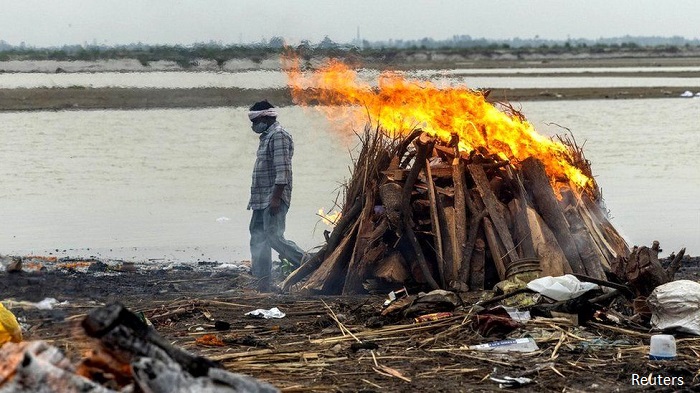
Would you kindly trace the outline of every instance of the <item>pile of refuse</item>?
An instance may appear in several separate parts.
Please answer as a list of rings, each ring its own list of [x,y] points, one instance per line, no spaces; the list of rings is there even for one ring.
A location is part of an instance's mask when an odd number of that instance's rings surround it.
[[[0,392],[112,392],[139,391],[156,393],[187,392],[272,393],[280,391],[271,385],[248,376],[227,371],[214,362],[201,356],[196,356],[171,345],[141,318],[120,304],[116,303],[92,310],[81,323],[91,350],[78,364],[72,364],[60,349],[43,340],[22,342],[22,336],[17,321],[12,313],[0,305]],[[111,380],[111,386],[103,386],[100,381]]]
[[[303,389],[319,391],[355,390],[367,381],[390,390],[424,390],[445,383],[447,376],[468,386],[512,388],[545,385],[561,390],[576,382],[582,370],[595,371],[597,384],[630,385],[611,364],[624,364],[624,369],[643,376],[660,367],[685,378],[685,387],[698,385],[693,378],[700,364],[700,284],[691,280],[688,269],[674,269],[675,264],[694,266],[696,259],[675,255],[665,260],[654,259],[659,246],[635,248],[623,270],[644,276],[651,265],[664,271],[665,282],[653,286],[642,280],[597,279],[579,274],[547,276],[536,270],[518,270],[491,290],[467,293],[440,289],[422,292],[402,286],[381,295],[331,298],[260,294],[244,291],[207,299],[203,296],[141,303],[132,312],[120,303],[101,306],[76,299],[47,299],[37,302],[9,300],[1,311],[0,391],[37,391],[33,376],[51,375],[54,391],[134,391],[269,391]],[[3,279],[29,278],[42,272],[0,273]],[[140,273],[117,269],[111,273],[132,277]],[[73,321],[78,329],[66,329],[61,321]],[[665,271],[682,272],[680,280]],[[167,285],[167,276],[159,274],[157,279]],[[585,391],[594,387],[576,385]],[[461,387],[447,385],[445,391]],[[89,273],[77,273],[86,279]]]

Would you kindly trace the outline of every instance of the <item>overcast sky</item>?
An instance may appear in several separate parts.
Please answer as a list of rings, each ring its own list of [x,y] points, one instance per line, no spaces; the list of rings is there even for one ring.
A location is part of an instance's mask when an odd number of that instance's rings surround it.
[[[372,41],[392,39],[448,38],[454,35],[469,35],[475,38],[503,39],[516,37],[553,39],[614,37],[625,35],[700,38],[700,0],[482,0],[478,1],[460,0],[429,1],[425,0],[287,0],[0,0],[0,39],[14,45],[24,43],[34,46],[93,43],[112,45],[141,42],[152,44],[190,44],[200,42],[219,41],[225,44],[257,42],[275,36],[283,36],[293,44],[305,38],[316,44],[326,35],[336,42],[349,42],[356,37],[358,26],[362,38]]]

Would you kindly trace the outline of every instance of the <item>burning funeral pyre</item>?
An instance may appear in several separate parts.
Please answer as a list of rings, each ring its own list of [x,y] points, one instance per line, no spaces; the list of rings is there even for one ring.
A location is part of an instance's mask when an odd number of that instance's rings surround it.
[[[462,87],[441,89],[427,82],[408,81],[397,75],[382,75],[376,87],[358,81],[356,73],[340,63],[332,64],[308,77],[296,70],[290,72],[294,98],[301,103],[320,103],[369,120],[369,124],[360,138],[361,150],[355,160],[351,178],[346,185],[341,217],[318,253],[288,277],[282,286],[288,290],[294,288],[314,293],[349,294],[413,284],[434,289],[481,290],[520,272],[536,271],[545,276],[559,276],[569,273],[601,280],[630,255],[629,247],[609,221],[588,162],[572,137],[549,138],[538,134],[519,111],[507,104],[492,104],[487,101],[488,92],[475,91]]]

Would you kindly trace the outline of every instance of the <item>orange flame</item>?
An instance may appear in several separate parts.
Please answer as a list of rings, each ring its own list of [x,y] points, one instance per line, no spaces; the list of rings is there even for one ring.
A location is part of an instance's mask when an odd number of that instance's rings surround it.
[[[335,107],[342,106],[342,113],[354,121],[365,120],[373,126],[379,126],[391,135],[407,133],[416,127],[448,143],[453,133],[459,136],[459,150],[469,152],[482,147],[492,154],[497,154],[515,164],[533,155],[543,161],[547,172],[552,180],[561,181],[569,180],[580,187],[592,186],[592,180],[574,165],[571,151],[567,146],[537,133],[532,125],[521,117],[505,113],[486,100],[483,94],[465,87],[438,88],[435,84],[426,81],[408,80],[397,74],[386,72],[380,74],[376,87],[358,79],[357,72],[338,61],[331,61],[324,67],[315,72],[307,74],[302,73],[296,60],[291,59],[293,65],[287,69],[292,96],[298,104],[316,103]],[[337,110],[331,117],[337,116]]]
[[[325,213],[324,212],[322,207],[320,210],[319,208],[317,215],[321,217],[321,219],[324,223],[325,224],[332,227],[336,225],[342,214],[338,211]]]

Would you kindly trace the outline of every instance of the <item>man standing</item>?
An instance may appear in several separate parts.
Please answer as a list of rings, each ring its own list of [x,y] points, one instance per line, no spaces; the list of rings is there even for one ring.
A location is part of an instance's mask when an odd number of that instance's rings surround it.
[[[277,109],[267,101],[259,101],[252,106],[248,115],[255,133],[260,134],[256,160],[252,176],[251,197],[247,208],[253,212],[249,228],[251,236],[250,244],[252,260],[251,271],[254,277],[259,278],[258,291],[269,291],[272,260],[271,249],[275,249],[281,257],[286,259],[295,266],[300,266],[304,252],[293,242],[284,238],[286,215],[290,205],[292,186],[292,167],[291,162],[294,150],[292,137],[277,121]]]

